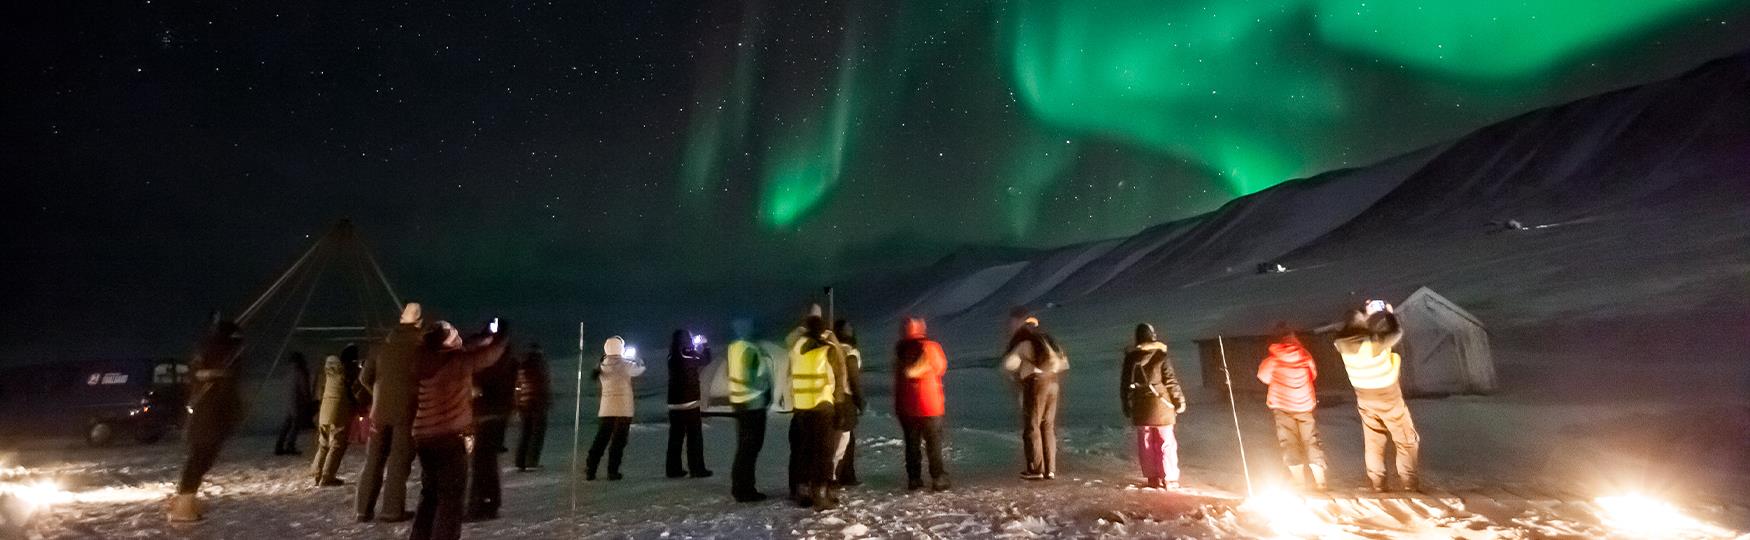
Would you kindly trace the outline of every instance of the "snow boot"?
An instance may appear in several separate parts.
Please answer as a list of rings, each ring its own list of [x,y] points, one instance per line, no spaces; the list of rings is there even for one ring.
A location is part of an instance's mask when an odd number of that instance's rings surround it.
[[[738,502],[745,503],[761,502],[768,499],[768,496],[760,492],[755,491],[755,492],[734,495],[734,500]]]
[[[168,519],[172,522],[197,522],[204,519],[198,499],[196,494],[176,494],[169,501]]]
[[[838,505],[837,497],[832,493],[830,488],[822,486],[813,489],[811,495],[812,509],[816,511],[822,511],[835,509]]]
[[[1305,490],[1308,485],[1305,474],[1307,465],[1288,465],[1288,469],[1291,483],[1296,489]]]
[[[1309,464],[1307,467],[1311,475],[1314,489],[1320,492],[1324,492],[1328,490],[1326,478],[1326,466],[1321,464]]]
[[[933,479],[930,487],[933,492],[943,492],[949,490],[951,486],[949,479],[945,476],[939,477]]]
[[[915,491],[923,489],[925,487],[925,483],[920,479],[912,478],[907,480],[907,491]]]

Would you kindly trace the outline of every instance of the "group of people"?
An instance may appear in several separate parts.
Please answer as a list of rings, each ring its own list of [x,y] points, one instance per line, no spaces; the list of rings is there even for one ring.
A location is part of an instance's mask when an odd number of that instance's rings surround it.
[[[500,501],[498,458],[512,412],[521,413],[522,437],[514,458],[519,471],[538,467],[551,389],[546,365],[537,344],[517,361],[497,320],[466,338],[449,322],[426,323],[419,303],[407,304],[398,325],[363,358],[355,345],[325,359],[320,378],[293,392],[320,392],[314,404],[319,440],[310,473],[317,486],[342,485],[336,474],[353,429],[368,428],[368,452],[355,497],[358,520],[413,521],[412,538],[457,538],[463,520],[496,518]],[[792,502],[819,510],[836,507],[839,487],[857,485],[855,430],[867,405],[861,381],[862,357],[854,328],[844,319],[829,324],[816,304],[784,340],[787,370],[779,393],[772,360],[760,346],[749,320],[736,320],[724,363],[737,437],[730,482],[733,499],[750,503],[768,499],[757,487],[755,467],[764,443],[768,412],[780,395],[790,398],[788,486]],[[1391,306],[1373,301],[1330,329],[1356,395],[1365,435],[1367,475],[1374,490],[1389,491],[1387,454],[1394,451],[1399,489],[1419,490],[1416,433],[1398,383],[1400,359],[1392,350],[1402,334]],[[1139,324],[1121,362],[1119,389],[1121,409],[1135,429],[1136,450],[1147,487],[1176,489],[1180,477],[1174,423],[1188,405],[1168,347],[1150,324]],[[894,346],[893,387],[896,416],[903,435],[907,488],[943,491],[950,486],[943,458],[944,389],[947,360],[943,347],[929,338],[923,318],[907,318]],[[187,460],[170,512],[172,521],[200,520],[196,491],[223,443],[237,425],[242,403],[233,366],[243,351],[241,326],[215,318],[193,361]],[[1056,416],[1070,357],[1034,316],[1017,315],[999,366],[1015,383],[1020,401],[1023,479],[1042,481],[1057,477]],[[1272,412],[1284,460],[1297,484],[1325,490],[1328,469],[1315,420],[1317,365],[1294,331],[1281,324],[1256,375],[1269,388],[1265,404]],[[668,439],[666,473],[671,478],[712,476],[703,452],[701,370],[714,359],[706,337],[681,329],[674,331],[668,351]],[[608,480],[619,480],[636,402],[632,383],[646,368],[623,338],[608,337],[592,377],[599,385],[598,430],[587,455],[585,478],[593,481],[605,456]],[[423,469],[420,501],[411,515],[405,509],[405,485],[415,456]],[[276,445],[276,453],[295,453],[296,432],[284,433]]]
[[[1329,333],[1354,391],[1363,430],[1366,473],[1370,488],[1376,492],[1421,490],[1419,471],[1419,439],[1399,382],[1401,358],[1392,350],[1404,334],[1392,306],[1375,300],[1364,307],[1348,310],[1343,321],[1323,328],[1317,333]],[[1150,324],[1140,324],[1135,327],[1134,343],[1124,355],[1119,388],[1122,411],[1135,428],[1137,455],[1147,487],[1177,489],[1180,473],[1173,425],[1188,405],[1167,347]],[[1328,490],[1328,464],[1316,425],[1318,364],[1290,325],[1280,322],[1255,376],[1268,387],[1264,404],[1271,410],[1278,443],[1291,481],[1301,488]],[[1003,365],[1020,382],[1023,420],[1024,479],[1051,479],[1055,474],[1055,417],[1060,373],[1068,368],[1067,357],[1056,343],[1038,329],[1037,319],[1028,317],[1016,332]],[[1395,463],[1396,486],[1387,467],[1388,457]]]
[[[297,428],[313,408],[318,440],[310,470],[315,486],[344,485],[336,475],[355,429],[368,429],[367,457],[358,478],[355,500],[358,521],[413,521],[411,538],[458,538],[462,521],[497,518],[501,497],[498,460],[512,413],[521,414],[521,435],[514,461],[519,470],[538,468],[551,392],[547,368],[538,344],[519,357],[508,352],[510,342],[497,321],[466,337],[449,321],[426,322],[420,304],[408,303],[395,327],[361,359],[359,348],[351,345],[325,360],[320,377],[310,378],[294,359],[293,410],[276,441],[275,454],[296,454]],[[189,452],[177,493],[171,500],[169,514],[171,521],[198,521],[204,517],[196,495],[202,480],[241,418],[242,400],[237,387],[236,360],[243,352],[241,326],[215,318],[192,363],[193,378],[187,434]],[[413,513],[406,510],[406,484],[415,458],[422,469],[420,499]],[[311,395],[312,407],[301,406],[302,395]]]
[[[1399,382],[1401,358],[1393,349],[1404,334],[1392,305],[1376,301],[1347,312],[1343,321],[1323,329],[1334,334],[1331,342],[1342,358],[1343,365],[1354,391],[1364,437],[1364,462],[1370,488],[1375,491],[1421,491],[1419,468],[1419,438]],[[1322,491],[1327,488],[1327,462],[1314,415],[1318,402],[1315,382],[1318,376],[1316,361],[1290,326],[1278,324],[1268,355],[1260,364],[1256,377],[1269,387],[1265,403],[1272,412],[1278,442],[1293,483]],[[1393,487],[1387,465],[1388,455],[1395,464],[1397,484]]]
[[[854,327],[843,319],[829,325],[816,305],[785,338],[788,372],[774,378],[774,362],[760,346],[750,321],[741,318],[733,323],[734,340],[727,345],[725,362],[730,406],[736,426],[736,444],[731,473],[731,496],[739,502],[757,502],[769,498],[757,488],[756,464],[764,443],[769,411],[779,394],[790,397],[788,484],[790,499],[801,506],[824,510],[837,505],[837,488],[857,485],[855,429],[867,405],[861,380],[862,360]],[[912,319],[896,347],[895,388],[896,409],[904,434],[909,489],[923,489],[923,455],[929,453],[930,488],[944,491],[949,485],[941,455],[941,417],[945,411],[941,380],[947,368],[942,346],[928,339],[922,319]],[[680,328],[673,333],[668,352],[668,408],[669,432],[666,471],[669,478],[712,476],[705,464],[701,428],[703,398],[700,369],[713,361],[713,351],[705,337]],[[586,458],[585,479],[596,481],[603,457],[607,459],[607,480],[622,479],[621,464],[635,410],[632,380],[645,372],[645,366],[620,336],[612,336],[603,343],[603,355],[592,376],[600,385],[597,432]],[[779,379],[789,385],[784,393],[774,386]]]

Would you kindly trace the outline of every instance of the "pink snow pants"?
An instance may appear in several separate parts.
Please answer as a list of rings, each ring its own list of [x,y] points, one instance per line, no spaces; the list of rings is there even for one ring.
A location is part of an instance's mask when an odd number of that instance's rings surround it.
[[[1172,425],[1166,426],[1136,426],[1138,456],[1144,476],[1148,478],[1161,478],[1170,482],[1179,481],[1180,473],[1178,464],[1177,445]]]

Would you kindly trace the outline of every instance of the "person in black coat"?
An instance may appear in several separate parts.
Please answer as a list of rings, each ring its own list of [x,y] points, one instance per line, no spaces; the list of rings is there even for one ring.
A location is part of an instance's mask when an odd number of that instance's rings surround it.
[[[540,459],[551,401],[551,375],[539,343],[531,343],[529,351],[516,364],[516,411],[519,417],[520,433],[515,452],[515,466],[520,472],[540,467]]]
[[[700,386],[700,370],[710,362],[710,348],[701,340],[695,345],[686,330],[677,328],[672,335],[668,359],[669,380],[668,391],[668,411],[670,427],[667,451],[666,474],[670,479],[688,476],[700,479],[714,474],[705,466],[702,440],[702,395]],[[683,446],[685,450],[685,468],[682,459]]]
[[[303,429],[309,426],[313,421],[316,401],[313,396],[313,380],[305,358],[301,352],[291,352],[289,359],[291,373],[288,383],[287,405],[288,411],[277,433],[274,455],[279,456],[296,455],[301,454],[296,443]]]
[[[224,443],[233,433],[244,416],[235,368],[244,351],[241,326],[231,321],[222,319],[215,313],[207,333],[190,363],[191,373],[188,406],[190,413],[185,430],[188,451],[175,496],[171,499],[169,513],[170,521],[191,522],[203,519],[202,510],[196,497],[204,476],[213,466]]]
[[[1186,399],[1176,375],[1167,345],[1158,339],[1154,327],[1140,323],[1135,330],[1135,345],[1126,351],[1119,389],[1122,411],[1136,429],[1138,456],[1146,481],[1144,486],[1156,488],[1177,488],[1179,479],[1177,445],[1173,429],[1177,414],[1185,412]]]
[[[860,416],[866,407],[861,381],[862,358],[858,349],[854,328],[848,321],[841,319],[836,322],[834,333],[838,339],[845,358],[846,399],[837,401],[835,405],[835,427],[839,434],[836,448],[834,482],[841,486],[855,486],[860,485],[855,466],[856,454],[855,430]]]
[[[475,394],[473,409],[475,425],[473,450],[470,455],[470,476],[467,492],[466,520],[474,521],[497,519],[501,502],[501,489],[498,458],[499,450],[503,445],[510,415],[514,407],[517,366],[513,356],[506,352],[506,357],[474,374]]]

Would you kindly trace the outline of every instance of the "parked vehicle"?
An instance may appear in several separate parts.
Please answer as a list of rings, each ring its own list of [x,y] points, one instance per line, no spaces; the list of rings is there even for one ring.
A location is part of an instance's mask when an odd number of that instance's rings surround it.
[[[186,415],[187,384],[190,375],[187,363],[173,359],[132,359],[40,364],[0,369],[0,440],[26,437],[82,436],[92,446],[108,445],[125,436],[147,445],[179,430]]]

